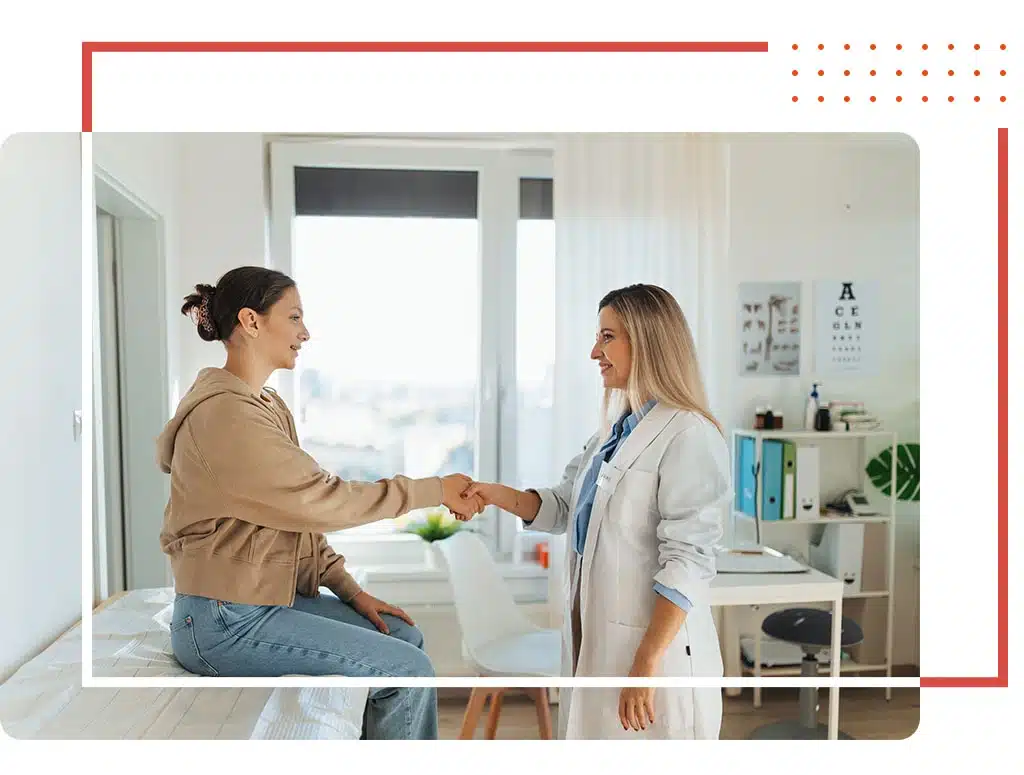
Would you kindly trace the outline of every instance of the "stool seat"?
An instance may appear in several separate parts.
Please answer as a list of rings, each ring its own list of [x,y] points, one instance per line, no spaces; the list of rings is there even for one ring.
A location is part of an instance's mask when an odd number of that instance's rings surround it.
[[[792,608],[775,612],[767,616],[762,623],[763,632],[773,638],[799,645],[808,649],[830,648],[832,641],[832,612],[824,610],[811,608]],[[844,616],[841,622],[841,647],[855,646],[863,641],[863,632],[858,623]]]
[[[816,654],[832,645],[833,612],[814,608],[791,608],[771,613],[762,621],[762,631],[774,639],[799,645],[804,654],[800,674],[804,677],[814,677],[818,675],[819,666]],[[750,735],[754,739],[827,739],[828,727],[818,723],[817,689],[810,686],[802,686],[799,692],[799,720],[786,720],[760,726]],[[863,630],[853,619],[843,617],[840,624],[840,642],[842,647],[855,646],[863,641]],[[838,739],[852,739],[849,734],[839,731]]]

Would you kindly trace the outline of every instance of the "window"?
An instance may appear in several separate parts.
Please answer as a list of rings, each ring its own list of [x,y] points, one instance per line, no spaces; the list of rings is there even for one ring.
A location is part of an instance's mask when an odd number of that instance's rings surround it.
[[[537,486],[550,480],[551,388],[554,348],[554,242],[550,158],[500,150],[353,146],[334,143],[287,143],[273,146],[272,262],[298,281],[311,340],[304,347],[294,374],[279,377],[280,390],[294,412],[302,446],[324,466],[344,479],[371,481],[400,474],[418,478],[460,472],[482,480]],[[472,524],[498,554],[511,555],[521,521],[505,513],[484,513]],[[422,513],[415,513],[343,531],[331,539],[371,541],[394,535]]]

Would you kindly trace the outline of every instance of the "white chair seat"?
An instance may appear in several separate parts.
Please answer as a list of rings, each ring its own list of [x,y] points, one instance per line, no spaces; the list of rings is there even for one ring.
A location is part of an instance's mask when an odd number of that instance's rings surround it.
[[[561,632],[553,629],[542,629],[535,632],[506,637],[479,648],[473,656],[481,673],[493,676],[535,676],[540,677],[559,676],[561,667]]]

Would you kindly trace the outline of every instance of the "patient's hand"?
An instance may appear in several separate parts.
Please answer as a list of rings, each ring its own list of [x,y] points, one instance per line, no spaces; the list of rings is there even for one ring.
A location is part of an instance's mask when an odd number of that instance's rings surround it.
[[[466,487],[474,483],[469,477],[462,474],[453,474],[441,478],[442,486],[442,504],[448,508],[456,517],[460,521],[467,521],[477,514],[481,512],[486,505],[481,497],[465,494]]]

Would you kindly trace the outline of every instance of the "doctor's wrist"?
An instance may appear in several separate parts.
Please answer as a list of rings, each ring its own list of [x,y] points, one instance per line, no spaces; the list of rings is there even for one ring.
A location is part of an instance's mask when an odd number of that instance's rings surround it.
[[[657,670],[660,664],[662,656],[662,651],[651,646],[641,643],[634,657],[633,664],[630,673],[630,677],[653,677]]]

